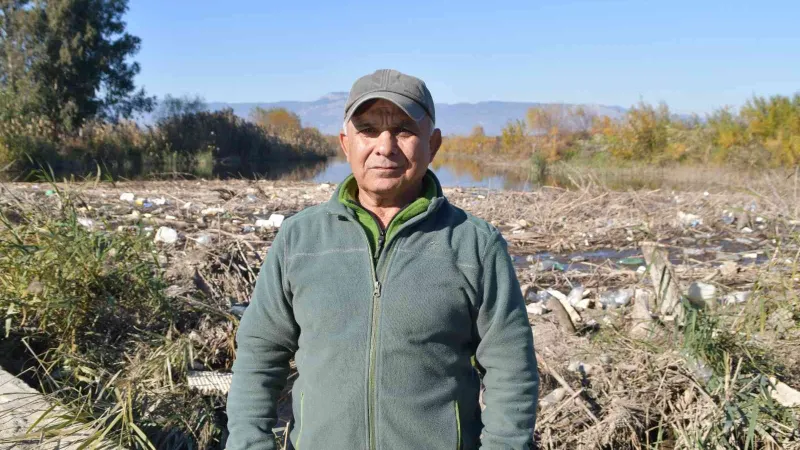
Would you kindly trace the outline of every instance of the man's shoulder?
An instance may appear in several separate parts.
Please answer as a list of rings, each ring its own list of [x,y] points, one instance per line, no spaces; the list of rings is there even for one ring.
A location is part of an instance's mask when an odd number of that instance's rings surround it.
[[[462,238],[471,238],[483,242],[491,241],[497,238],[500,234],[499,230],[485,220],[474,215],[448,202],[446,208],[444,208],[445,219],[455,234]]]
[[[294,228],[300,228],[314,223],[321,217],[327,216],[329,213],[327,202],[323,202],[323,203],[308,207],[285,219],[281,228],[282,230]]]

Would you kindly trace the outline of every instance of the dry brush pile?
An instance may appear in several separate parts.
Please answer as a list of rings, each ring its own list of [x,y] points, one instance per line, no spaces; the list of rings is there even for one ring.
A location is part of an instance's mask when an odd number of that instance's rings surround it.
[[[536,440],[542,448],[675,449],[702,448],[797,448],[798,409],[781,405],[775,397],[776,385],[800,387],[800,301],[798,297],[798,200],[791,182],[738,193],[649,191],[614,192],[591,186],[572,191],[547,188],[529,193],[455,189],[445,189],[451,202],[501,228],[517,261],[518,275],[531,303],[545,312],[581,285],[580,321],[564,328],[563,314],[530,315],[543,382]],[[0,310],[5,311],[4,363],[14,362],[27,380],[76,413],[46,430],[55,437],[74,417],[105,440],[140,448],[219,448],[224,438],[224,395],[200,393],[189,388],[189,375],[197,371],[228,371],[234,355],[235,312],[246,304],[261,262],[283,217],[328,199],[334,186],[305,183],[250,181],[205,182],[177,181],[140,183],[12,184],[0,185]],[[716,298],[700,310],[681,300],[685,313],[678,319],[664,317],[659,308],[659,289],[653,286],[649,263],[642,272],[614,261],[581,261],[582,266],[545,264],[549,258],[608,248],[635,256],[644,241],[658,242],[667,250],[676,292],[686,295],[693,281],[715,286],[719,300],[734,292],[748,291],[746,302],[717,305]],[[622,307],[603,308],[603,292],[631,288],[635,298]],[[557,294],[533,296],[549,289]]]

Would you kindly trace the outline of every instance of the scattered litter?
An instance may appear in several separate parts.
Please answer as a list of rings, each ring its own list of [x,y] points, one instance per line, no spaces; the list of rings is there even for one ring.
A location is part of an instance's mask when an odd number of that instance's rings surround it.
[[[534,291],[533,289],[527,291],[526,298],[525,296],[526,301],[535,303],[542,302],[546,302],[550,298],[550,294],[545,290]]]
[[[198,391],[203,394],[227,394],[230,389],[232,378],[232,373],[225,373],[205,371],[189,371],[187,375],[187,381],[190,389]]]
[[[679,210],[677,214],[678,221],[682,226],[695,227],[703,224],[703,220],[700,216],[693,214],[685,213]]]
[[[681,352],[685,359],[688,367],[692,371],[696,378],[704,384],[708,383],[713,375],[713,371],[702,359],[693,357],[686,350]]]
[[[285,218],[283,215],[277,214],[273,214],[267,219],[258,219],[255,224],[256,228],[279,228],[283,222]]]
[[[699,282],[693,282],[689,287],[687,295],[687,299],[694,305],[701,308],[705,307],[710,302],[714,301],[716,294],[716,286],[707,283]]]
[[[575,306],[583,299],[584,289],[583,285],[575,285],[570,292],[567,297],[567,301],[571,306]]]
[[[540,407],[545,408],[559,403],[563,400],[566,395],[566,388],[560,387],[555,389],[545,396],[539,400]]]
[[[751,293],[744,291],[740,291],[738,292],[734,292],[726,295],[721,298],[720,301],[723,305],[730,305],[735,304],[746,303],[750,297]]]
[[[644,258],[638,257],[627,257],[620,260],[619,264],[623,265],[634,266],[638,266],[644,264]]]
[[[50,189],[52,190],[47,190],[45,193],[45,195],[49,197],[50,196],[54,195],[56,192],[57,191]]]
[[[232,305],[230,309],[230,313],[240,318],[242,318],[243,315],[245,311],[248,306],[247,304],[234,304],[236,305]]]
[[[539,261],[536,265],[536,269],[540,271],[549,271],[551,270],[566,271],[566,267],[562,264],[554,260],[547,259],[549,260],[545,260]]]
[[[212,207],[201,210],[201,214],[204,216],[210,216],[223,214],[225,213],[225,209],[218,207]]]
[[[747,227],[743,227],[740,231],[747,234],[752,233],[753,231],[751,228]]]
[[[148,198],[148,202],[152,204],[152,205],[161,206],[165,205],[167,203],[165,198],[163,197],[160,197],[156,198]]]
[[[323,183],[317,186],[318,191],[319,190],[326,191],[330,189],[331,187],[331,185],[327,183]]]
[[[119,198],[121,201],[132,202],[136,199],[134,193],[126,192],[127,193],[122,193]]]
[[[527,305],[526,308],[527,314],[536,315],[542,315],[549,311],[541,302],[539,303],[532,303]]]
[[[206,246],[212,243],[213,239],[211,235],[205,234],[203,234],[193,239],[198,245],[202,246]]]
[[[795,408],[800,407],[800,392],[771,376],[770,383],[775,387],[770,390],[771,397],[783,406],[789,408]]]
[[[254,203],[258,201],[258,197],[252,194],[248,194],[245,199],[247,203]]]
[[[171,244],[176,242],[178,238],[177,231],[171,228],[167,227],[160,227],[156,233],[155,242],[162,242],[166,244]]]
[[[80,225],[90,230],[94,229],[94,223],[92,219],[84,218],[78,218],[77,221]]]
[[[581,361],[572,361],[568,366],[567,370],[573,372],[588,376],[593,372],[594,366],[590,364],[587,364]]]
[[[633,297],[634,293],[632,289],[620,289],[622,290],[611,291],[607,291],[601,294],[600,293],[599,301],[604,307],[612,309],[615,308],[628,305]]]

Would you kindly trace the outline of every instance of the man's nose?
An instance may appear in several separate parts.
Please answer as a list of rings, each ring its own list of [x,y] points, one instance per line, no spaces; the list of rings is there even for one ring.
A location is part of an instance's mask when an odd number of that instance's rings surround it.
[[[378,135],[376,145],[376,149],[379,154],[390,155],[396,151],[397,140],[390,130],[385,130]]]

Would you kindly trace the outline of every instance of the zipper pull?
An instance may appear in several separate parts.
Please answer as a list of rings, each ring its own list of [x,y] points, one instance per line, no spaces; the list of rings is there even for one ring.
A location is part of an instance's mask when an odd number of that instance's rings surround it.
[[[374,295],[376,298],[381,296],[381,286],[380,282],[376,280],[375,282],[374,289]]]

